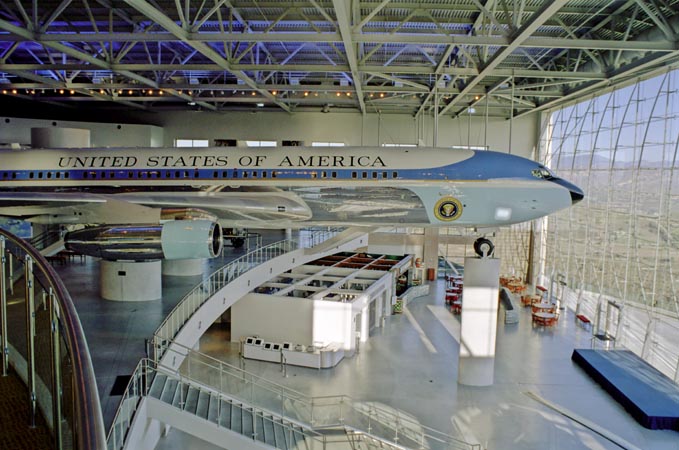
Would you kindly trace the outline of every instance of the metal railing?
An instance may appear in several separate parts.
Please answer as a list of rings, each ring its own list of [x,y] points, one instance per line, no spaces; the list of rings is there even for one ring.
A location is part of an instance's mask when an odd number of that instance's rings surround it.
[[[33,424],[39,409],[52,432],[54,440],[54,448],[92,450],[105,448],[105,433],[96,382],[89,352],[78,316],[70,296],[56,272],[40,253],[25,241],[0,228],[0,319],[2,374],[6,374],[11,364],[19,376],[25,380],[28,388],[30,409],[29,421]],[[23,276],[17,276],[17,271],[22,271]]]
[[[62,235],[58,226],[50,226],[47,230],[40,234],[31,238],[29,242],[34,247],[39,251],[43,250],[61,239]]]
[[[122,450],[126,444],[127,432],[141,403],[141,399],[149,395],[151,387],[157,375],[164,375],[171,379],[176,380],[182,386],[176,388],[182,397],[178,400],[177,405],[171,405],[187,411],[183,407],[186,403],[188,390],[181,387],[191,388],[229,402],[233,408],[239,408],[252,414],[252,430],[247,434],[235,430],[235,432],[257,441],[258,435],[264,431],[257,428],[258,419],[284,429],[287,435],[294,433],[302,436],[307,449],[325,449],[328,442],[325,436],[301,424],[295,425],[286,418],[265,409],[243,404],[239,405],[231,401],[234,399],[223,393],[204,385],[188,376],[178,374],[174,371],[145,358],[141,360],[131,378],[123,397],[122,403],[123,407],[119,409],[115,417],[107,439],[108,443],[108,450]],[[221,400],[218,404],[217,418],[222,416],[219,410],[222,406]],[[222,428],[231,430],[230,426],[225,428],[218,420],[217,425]],[[196,416],[198,413],[186,411]]]
[[[163,355],[167,352],[176,353],[183,362],[177,373],[248,404],[304,424],[314,429],[346,428],[358,431],[363,431],[389,445],[402,445],[406,447],[437,449],[481,449],[480,445],[471,444],[420,424],[416,419],[399,411],[388,410],[374,403],[368,402],[358,402],[345,395],[311,397],[179,344],[156,337],[153,343],[154,355]]]
[[[215,271],[207,277],[197,286],[184,296],[156,330],[154,334],[165,339],[173,339],[193,314],[210,298],[225,286],[246,272],[259,265],[276,257],[297,249],[312,247],[339,233],[342,229],[327,229],[325,230],[315,230],[300,234],[299,238],[279,241],[257,249],[244,255]]]

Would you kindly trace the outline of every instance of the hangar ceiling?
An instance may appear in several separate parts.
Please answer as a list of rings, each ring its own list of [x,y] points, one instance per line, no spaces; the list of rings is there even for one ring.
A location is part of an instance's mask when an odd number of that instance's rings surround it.
[[[679,55],[676,32],[679,0],[424,0],[0,0],[0,94],[68,106],[88,105],[150,111],[200,109],[204,110],[339,111],[452,115],[472,113],[503,117],[516,117],[547,108],[677,62]]]

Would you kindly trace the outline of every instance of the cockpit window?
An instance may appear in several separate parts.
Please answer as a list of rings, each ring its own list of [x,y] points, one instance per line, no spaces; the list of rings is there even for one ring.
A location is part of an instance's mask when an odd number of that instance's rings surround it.
[[[546,179],[548,180],[554,178],[554,174],[548,169],[545,167],[540,167],[531,171],[532,175],[537,178]]]

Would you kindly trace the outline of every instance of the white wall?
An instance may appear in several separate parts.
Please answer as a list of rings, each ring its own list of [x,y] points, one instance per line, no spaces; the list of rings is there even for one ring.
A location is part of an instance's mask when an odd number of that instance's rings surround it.
[[[31,128],[38,127],[55,127],[85,129],[90,130],[91,147],[146,147],[163,145],[163,128],[150,125],[134,125],[114,123],[107,124],[101,123],[35,119],[5,117],[0,117],[0,144],[18,143],[25,145],[31,145]]]
[[[281,343],[288,342],[307,345],[312,343],[313,302],[307,299],[271,296],[262,294],[250,293],[239,300],[231,308],[231,342],[238,342],[243,337],[257,335],[268,341]]]
[[[0,143],[17,142],[23,144],[30,144],[30,127],[57,127],[85,128],[91,130],[92,147],[115,146],[173,146],[176,138],[195,139],[209,139],[211,144],[217,139],[256,140],[300,140],[310,144],[314,141],[343,142],[347,145],[360,146],[372,146],[385,143],[417,143],[419,138],[427,145],[433,145],[433,117],[427,117],[419,121],[406,114],[389,114],[329,113],[241,112],[219,113],[200,111],[180,111],[155,114],[152,120],[162,126],[93,123],[68,121],[0,117]],[[464,145],[480,146],[487,145],[493,150],[506,151],[510,149],[510,124],[512,130],[511,149],[514,154],[531,157],[537,141],[538,119],[537,113],[511,121],[490,117],[486,133],[485,118],[464,116],[455,120],[448,116],[439,119],[438,147],[446,147]]]
[[[364,116],[358,113],[284,113],[260,112],[248,113],[173,112],[161,114],[159,118],[165,130],[165,146],[172,146],[176,138],[197,139],[225,139],[248,140],[301,140],[309,144],[313,141],[343,142],[347,145],[372,146],[384,143],[418,143],[418,134],[426,145],[433,145],[433,117],[426,117],[419,132],[418,122],[410,115],[398,114],[368,114]],[[491,149],[508,152],[510,121],[496,118],[489,119],[488,134],[485,133],[485,121],[483,117],[473,117],[470,124],[466,115],[455,120],[447,116],[439,120],[439,147],[462,145],[482,146],[485,142]],[[536,114],[511,121],[512,131],[512,152],[522,156],[530,156],[536,144],[538,123]]]

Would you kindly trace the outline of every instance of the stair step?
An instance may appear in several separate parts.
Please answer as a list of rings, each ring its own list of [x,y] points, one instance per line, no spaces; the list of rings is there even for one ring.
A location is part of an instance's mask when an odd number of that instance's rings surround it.
[[[306,448],[305,436],[301,428],[297,427],[295,427],[295,431],[293,433],[294,446],[293,448],[299,449]]]
[[[210,394],[208,411],[207,420],[214,423],[218,423],[218,414],[219,398],[215,395]]]
[[[209,399],[210,395],[208,392],[201,391],[199,394],[196,411],[196,415],[206,420],[208,415]]]
[[[281,423],[277,420],[274,420],[273,425],[276,443],[276,447],[280,449],[287,450],[287,445],[285,435],[285,429]]]
[[[253,412],[251,408],[244,407],[242,410],[242,434],[248,437],[252,437],[254,432],[253,416]]]
[[[186,397],[186,393],[188,388],[189,387],[183,384],[179,384],[178,389],[176,389],[171,405],[180,409],[183,409]]]
[[[224,400],[220,400],[221,406],[220,408],[219,425],[226,428],[231,429],[231,412],[232,406],[231,402]]]
[[[178,380],[172,379],[168,379],[165,383],[164,388],[160,397],[160,400],[166,403],[171,404],[177,390]]]
[[[151,387],[149,391],[149,396],[159,399],[162,393],[166,380],[167,380],[167,376],[161,374],[157,374],[153,380]]]
[[[267,415],[264,419],[264,441],[265,443],[274,447],[276,446],[275,436],[274,431],[274,427],[272,421],[272,417]]]
[[[232,403],[231,416],[231,424],[230,429],[235,432],[242,433],[242,405]]]
[[[186,402],[184,406],[184,410],[193,414],[195,414],[196,409],[198,401],[199,390],[195,388],[189,386],[188,392],[186,398]]]
[[[261,412],[255,415],[255,428],[256,434],[255,438],[259,441],[261,442],[265,442],[264,421],[263,414],[262,416]]]

